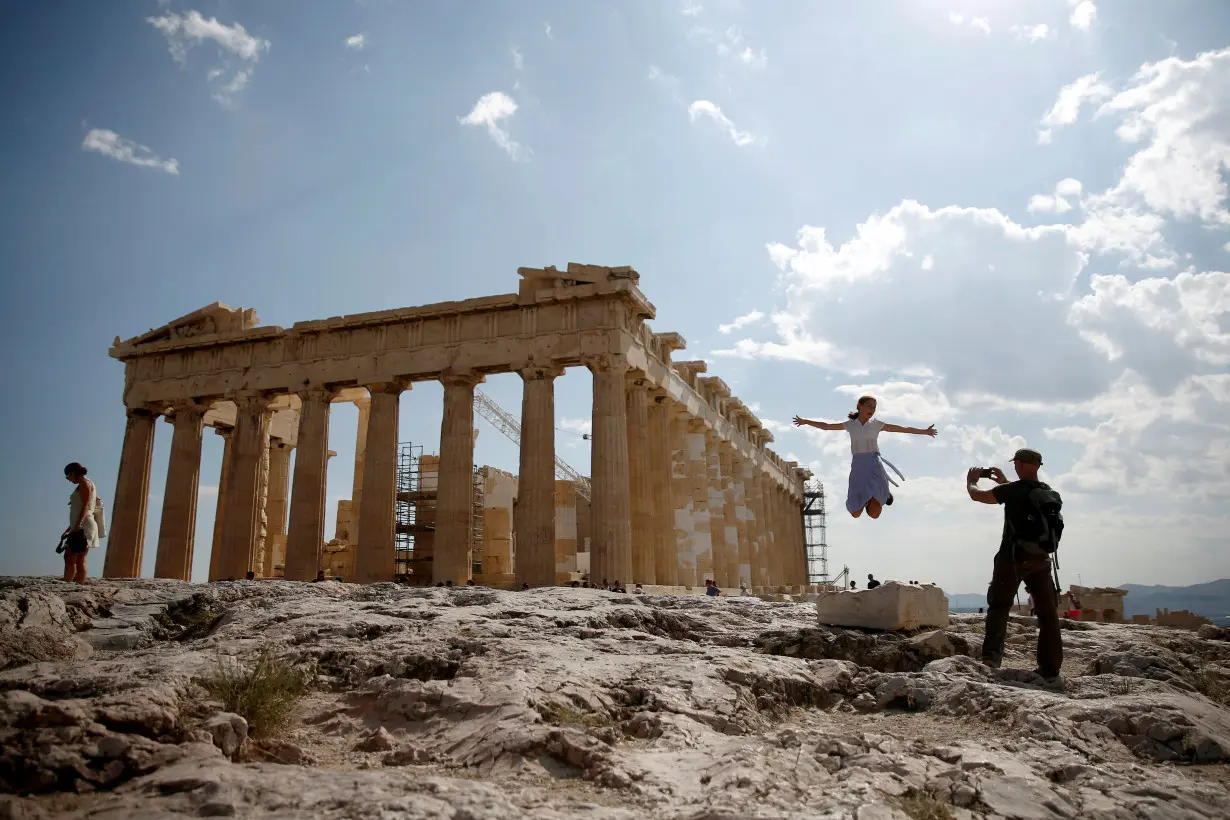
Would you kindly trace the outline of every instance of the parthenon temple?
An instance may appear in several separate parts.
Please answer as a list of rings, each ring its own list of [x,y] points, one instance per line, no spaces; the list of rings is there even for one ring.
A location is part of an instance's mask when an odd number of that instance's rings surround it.
[[[506,584],[559,584],[587,569],[591,580],[695,589],[710,577],[722,588],[744,584],[756,592],[801,592],[808,582],[802,508],[807,470],[767,449],[774,437],[720,378],[708,376],[705,361],[674,361],[686,343],[678,333],[653,333],[645,321],[657,318],[633,268],[568,264],[566,271],[521,267],[518,293],[307,321],[286,328],[258,326],[254,311],[213,304],[125,342],[117,338],[109,354],[125,364],[125,431],[103,577],[139,577],[142,567],[156,419],[163,416],[173,428],[154,567],[155,577],[191,580],[204,427],[210,427],[225,440],[208,578],[279,577],[306,582],[325,567],[332,539],[325,533],[330,404],[349,401],[361,405],[353,496],[339,506],[337,531],[350,555],[345,580],[372,584],[398,575],[399,504],[430,502],[430,540],[421,539],[409,572],[417,583],[467,583],[479,569]],[[509,499],[511,523],[503,558],[483,560],[475,535],[475,426],[475,390],[487,375],[516,372],[523,381],[518,472]],[[554,380],[569,366],[592,371],[593,392],[590,471],[584,494],[561,491],[556,479]],[[419,381],[442,382],[444,399],[438,458],[430,456],[433,475],[412,493],[398,483],[398,396]],[[570,533],[558,532],[560,504],[586,505],[568,518]],[[586,538],[578,538],[576,520],[586,518]]]

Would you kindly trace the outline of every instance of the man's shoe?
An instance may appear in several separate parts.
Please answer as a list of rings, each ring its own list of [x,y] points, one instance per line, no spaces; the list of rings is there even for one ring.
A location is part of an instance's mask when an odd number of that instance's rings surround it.
[[[1044,674],[1039,670],[1035,669],[1033,674],[1041,679],[1042,684],[1047,688],[1056,689],[1061,691],[1065,688],[1066,684],[1065,680],[1061,674],[1050,676]]]

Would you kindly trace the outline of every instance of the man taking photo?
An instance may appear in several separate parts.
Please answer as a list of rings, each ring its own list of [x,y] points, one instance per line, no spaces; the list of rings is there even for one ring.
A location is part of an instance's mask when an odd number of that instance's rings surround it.
[[[988,590],[982,661],[992,668],[999,668],[1002,662],[1009,613],[1022,580],[1033,601],[1039,630],[1037,645],[1037,673],[1050,684],[1058,683],[1062,659],[1062,647],[1058,611],[1058,591],[1053,581],[1051,556],[1057,547],[1062,528],[1061,499],[1048,485],[1038,480],[1038,470],[1042,463],[1041,453],[1030,449],[1019,449],[1011,460],[1019,480],[1010,483],[1000,468],[971,468],[967,474],[967,490],[971,499],[980,503],[1004,505],[1004,527],[999,550],[995,556],[993,574]],[[980,489],[977,485],[981,478],[990,478],[998,484],[993,489]]]

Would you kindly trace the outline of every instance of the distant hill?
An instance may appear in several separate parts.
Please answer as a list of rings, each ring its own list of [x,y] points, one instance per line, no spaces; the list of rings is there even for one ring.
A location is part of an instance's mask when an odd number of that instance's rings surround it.
[[[1155,615],[1156,609],[1184,610],[1220,621],[1230,614],[1230,578],[1184,587],[1154,586],[1123,584],[1117,588],[1128,590],[1128,595],[1124,598],[1125,614],[1129,617],[1136,614]]]
[[[1117,587],[1129,591],[1124,600],[1126,618],[1138,614],[1155,615],[1157,609],[1184,610],[1207,617],[1220,623],[1230,622],[1230,578],[1184,587],[1158,586],[1124,584]],[[978,608],[986,605],[986,593],[965,593],[961,594],[948,594],[950,612],[976,612]],[[1026,601],[1023,585],[1020,592],[1021,602]]]

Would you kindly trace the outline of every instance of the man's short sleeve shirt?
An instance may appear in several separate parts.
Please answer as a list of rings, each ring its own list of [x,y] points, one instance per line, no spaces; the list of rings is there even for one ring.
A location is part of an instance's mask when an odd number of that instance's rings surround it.
[[[1004,524],[999,553],[1005,556],[1010,556],[1012,552],[1009,523],[1012,518],[1017,517],[1028,511],[1029,502],[1028,497],[1030,491],[1039,486],[1044,486],[1042,482],[1020,480],[998,485],[991,490],[996,502],[1004,506]]]

